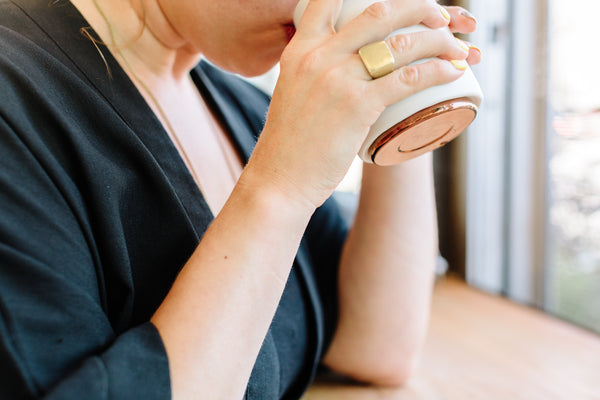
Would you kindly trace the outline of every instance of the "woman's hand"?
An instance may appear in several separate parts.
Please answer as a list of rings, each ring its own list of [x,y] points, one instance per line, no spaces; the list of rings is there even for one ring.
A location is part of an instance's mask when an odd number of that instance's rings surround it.
[[[291,198],[314,207],[320,205],[333,191],[345,174],[372,125],[386,107],[428,87],[449,82],[461,76],[467,57],[474,57],[466,46],[445,30],[436,30],[449,25],[452,16],[433,0],[391,0],[373,4],[337,32],[334,26],[342,0],[311,0],[298,26],[296,34],[282,55],[280,77],[275,89],[266,125],[247,170],[258,174],[260,185],[272,184]],[[392,37],[386,40],[395,57],[395,72],[372,81],[357,53],[362,46],[383,39],[395,30],[421,23],[435,30]],[[451,24],[451,28],[468,31],[469,22],[462,20]],[[425,63],[409,66],[414,61],[432,57],[439,57]],[[459,8],[451,8],[450,13],[458,18]]]
[[[456,33],[462,33],[466,34],[475,31],[477,24],[475,17],[468,11],[461,7],[452,6],[454,7],[445,7],[451,16],[449,27],[450,31]],[[481,50],[476,46],[468,42],[463,41],[469,49],[469,53],[467,59],[468,64],[473,65],[478,64],[481,60]]]

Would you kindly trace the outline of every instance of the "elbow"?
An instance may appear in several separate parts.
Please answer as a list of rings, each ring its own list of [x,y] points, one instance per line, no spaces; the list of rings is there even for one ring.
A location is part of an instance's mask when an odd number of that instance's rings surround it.
[[[400,387],[405,386],[412,376],[416,368],[416,357],[404,355],[387,360],[382,360],[369,368],[370,372],[365,371],[363,379],[360,379],[368,383],[378,386],[395,387]]]
[[[371,348],[369,352],[352,352],[353,356],[351,356],[347,353],[339,358],[328,357],[324,360],[326,365],[337,372],[347,376],[357,381],[378,386],[393,387],[400,387],[405,386],[415,372],[417,364],[419,353],[416,349],[409,349],[396,350],[388,348],[382,349],[375,349]]]

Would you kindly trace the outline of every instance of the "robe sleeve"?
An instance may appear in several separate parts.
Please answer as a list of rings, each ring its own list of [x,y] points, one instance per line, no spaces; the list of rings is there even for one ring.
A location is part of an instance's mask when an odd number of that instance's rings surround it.
[[[157,330],[149,321],[122,332],[116,332],[108,316],[101,258],[93,250],[93,238],[83,227],[87,222],[74,209],[77,205],[60,190],[62,186],[55,183],[61,171],[47,171],[0,112],[0,399],[7,399],[99,400],[110,399],[170,399],[170,382],[167,355]]]

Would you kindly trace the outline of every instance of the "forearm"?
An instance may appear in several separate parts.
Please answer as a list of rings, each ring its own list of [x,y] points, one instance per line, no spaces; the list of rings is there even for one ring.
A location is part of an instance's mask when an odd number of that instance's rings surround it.
[[[335,367],[360,379],[391,383],[402,381],[409,372],[424,336],[427,324],[432,279],[437,252],[437,233],[431,155],[426,155],[396,166],[383,168],[365,164],[360,202],[354,225],[345,244],[340,267],[340,315],[338,329],[330,350],[325,361]],[[392,375],[386,378],[391,369]]]
[[[209,391],[214,398],[242,398],[252,368],[281,296],[303,232],[312,212],[309,208],[298,207],[276,191],[255,190],[256,184],[244,184],[245,180],[243,176],[226,205],[205,234],[199,246],[181,272],[169,294],[152,319],[158,329],[165,344],[170,366],[173,399],[200,398]]]

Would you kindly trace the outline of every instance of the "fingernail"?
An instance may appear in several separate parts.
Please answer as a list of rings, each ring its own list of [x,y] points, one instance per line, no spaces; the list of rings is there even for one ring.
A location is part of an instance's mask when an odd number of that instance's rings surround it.
[[[480,48],[475,45],[471,44],[473,43],[468,43],[468,47],[471,49],[473,49],[477,51],[481,54],[482,52]]]
[[[468,64],[466,60],[452,60],[450,61],[456,69],[461,70],[466,70],[468,66]]]
[[[459,13],[459,15],[461,15],[474,21],[475,22],[477,22],[476,18],[470,12],[466,10],[461,10]]]
[[[469,52],[469,46],[465,42],[458,38],[455,38],[460,47],[465,51]]]
[[[439,5],[441,13],[444,18],[448,21],[452,20],[451,19],[451,17],[449,13],[443,6]]]
[[[462,41],[468,48],[469,49],[473,49],[477,51],[478,51],[481,55],[482,51],[479,47],[475,45],[470,42],[466,41]]]

